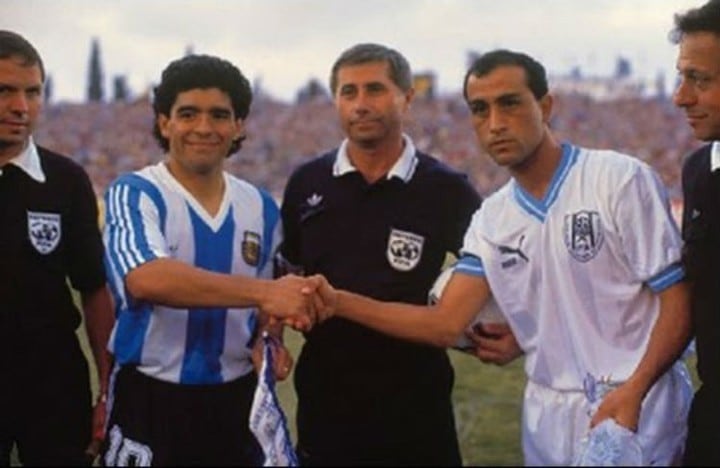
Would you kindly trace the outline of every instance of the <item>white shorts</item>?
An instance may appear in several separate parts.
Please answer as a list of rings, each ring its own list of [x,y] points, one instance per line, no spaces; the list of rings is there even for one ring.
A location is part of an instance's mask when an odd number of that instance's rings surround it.
[[[581,440],[587,435],[593,407],[582,391],[559,391],[529,381],[525,390],[522,421],[522,441],[525,466],[572,465],[582,447]],[[643,402],[636,439],[642,453],[643,465],[669,466],[680,461],[687,431],[687,416],[693,392],[691,380],[684,362],[678,361],[673,368],[660,378],[649,392]]]

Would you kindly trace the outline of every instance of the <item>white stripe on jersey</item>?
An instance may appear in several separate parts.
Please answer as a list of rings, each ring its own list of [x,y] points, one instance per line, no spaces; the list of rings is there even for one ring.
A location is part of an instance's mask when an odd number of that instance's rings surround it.
[[[135,365],[144,374],[167,381],[191,384],[207,384],[224,382],[244,375],[253,370],[248,345],[256,323],[256,308],[208,308],[180,309],[138,302],[129,297],[124,286],[125,276],[133,269],[156,258],[167,257],[217,272],[268,278],[272,276],[272,258],[280,241],[279,209],[269,195],[246,182],[225,173],[225,195],[217,214],[212,216],[167,172],[164,162],[121,177],[110,186],[106,194],[106,220],[104,238],[109,279],[116,303],[116,321],[109,347],[119,364]]]
[[[659,310],[658,292],[683,278],[683,272],[679,264],[681,242],[664,189],[651,168],[639,160],[609,151],[594,151],[563,144],[563,158],[543,200],[536,200],[512,180],[485,201],[474,217],[465,237],[463,255],[455,271],[486,276],[494,297],[502,309],[526,355],[526,373],[534,382],[559,390],[582,390],[584,375],[609,376],[621,382],[632,373],[643,354]]]

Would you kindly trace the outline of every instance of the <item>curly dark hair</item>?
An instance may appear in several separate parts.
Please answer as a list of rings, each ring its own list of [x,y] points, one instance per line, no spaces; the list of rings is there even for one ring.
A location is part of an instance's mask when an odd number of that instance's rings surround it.
[[[154,88],[153,108],[155,116],[153,135],[164,150],[168,151],[170,142],[161,134],[157,120],[159,115],[169,116],[178,94],[193,89],[203,89],[216,88],[226,93],[230,98],[236,119],[245,119],[248,115],[252,99],[252,91],[249,82],[239,69],[228,61],[214,56],[192,54],[176,60],[170,63],[162,73],[160,84]],[[243,140],[247,137],[243,136],[233,142],[229,151],[228,156],[239,150]]]

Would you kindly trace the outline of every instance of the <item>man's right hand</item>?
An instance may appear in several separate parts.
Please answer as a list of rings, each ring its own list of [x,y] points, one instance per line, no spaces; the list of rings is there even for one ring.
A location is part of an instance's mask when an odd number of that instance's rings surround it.
[[[321,277],[315,276],[305,277],[294,275],[285,275],[268,283],[267,289],[259,305],[260,309],[272,318],[284,321],[297,330],[308,331],[315,321],[317,314],[315,310],[317,291],[321,284]]]

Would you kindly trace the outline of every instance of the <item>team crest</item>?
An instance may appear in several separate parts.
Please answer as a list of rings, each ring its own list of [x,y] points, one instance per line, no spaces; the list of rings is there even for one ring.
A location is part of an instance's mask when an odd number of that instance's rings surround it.
[[[604,238],[603,229],[598,211],[580,211],[575,213],[566,215],[564,221],[564,237],[565,243],[571,255],[577,260],[584,263],[595,257],[602,246]]]
[[[261,246],[260,244],[261,238],[259,234],[251,231],[244,231],[241,248],[243,260],[250,266],[257,266],[259,262]]]
[[[387,258],[392,267],[400,271],[409,271],[416,267],[421,257],[424,243],[424,237],[408,232],[395,229],[391,229],[387,249]]]
[[[62,235],[61,218],[60,214],[27,211],[28,233],[28,237],[32,245],[39,253],[44,255],[52,252],[59,244]]]

